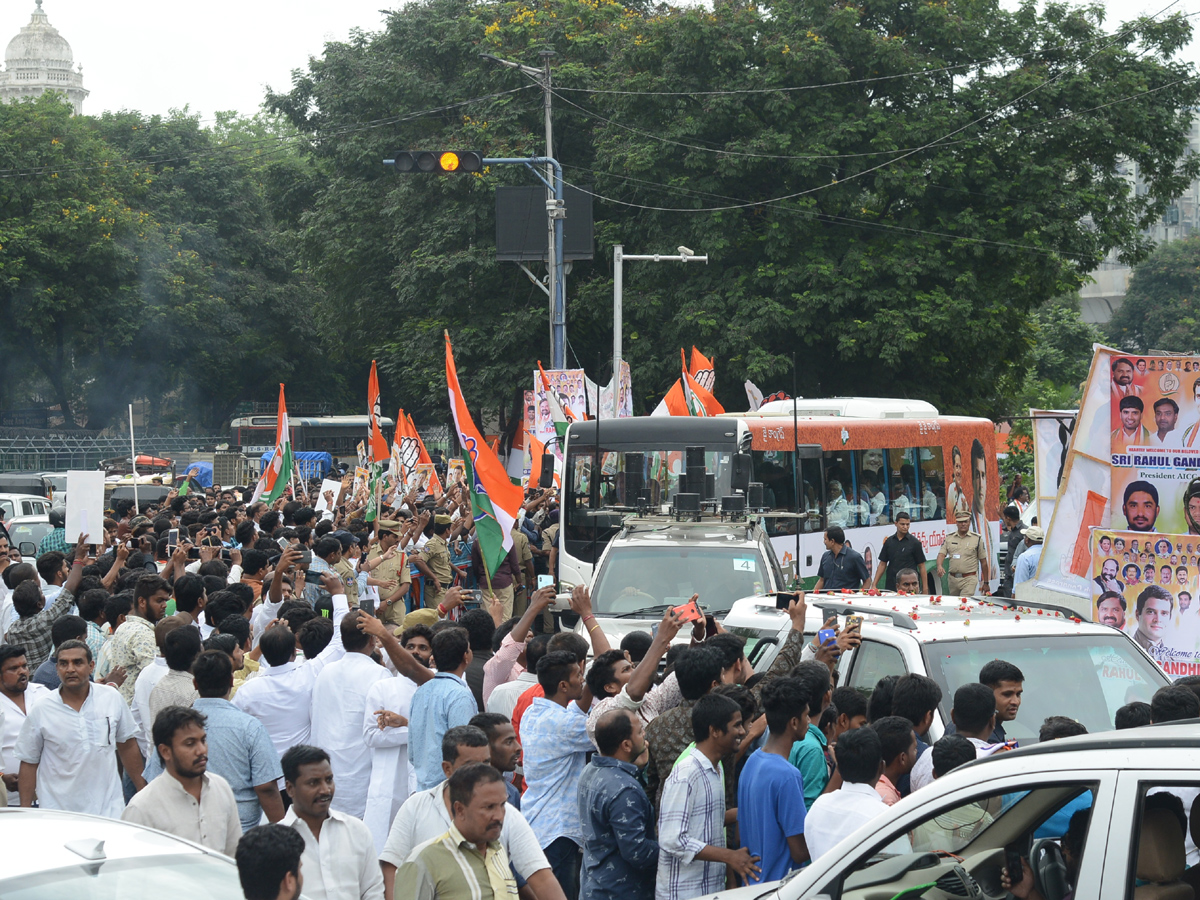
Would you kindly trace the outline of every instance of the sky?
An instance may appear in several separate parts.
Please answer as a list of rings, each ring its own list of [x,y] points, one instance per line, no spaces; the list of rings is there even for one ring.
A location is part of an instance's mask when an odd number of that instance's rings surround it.
[[[42,0],[50,21],[72,45],[75,62],[83,64],[84,84],[91,92],[83,109],[90,114],[127,109],[163,114],[186,106],[210,121],[216,111],[233,110],[249,116],[258,110],[268,86],[280,92],[290,87],[292,70],[305,68],[310,57],[320,55],[326,42],[346,40],[352,29],[380,30],[388,0],[294,0],[206,0],[202,3],[169,4],[136,0],[102,3],[91,0]],[[0,4],[0,42],[6,44],[29,20],[35,0],[3,0]],[[1172,0],[1106,0],[1108,28],[1137,15],[1158,13]],[[1200,14],[1200,0],[1176,0],[1170,11]],[[1194,41],[1183,56],[1200,66],[1200,42]]]

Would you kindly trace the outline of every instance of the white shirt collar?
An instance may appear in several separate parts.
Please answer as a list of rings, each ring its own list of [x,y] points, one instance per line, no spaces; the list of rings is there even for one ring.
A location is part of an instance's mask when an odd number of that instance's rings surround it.
[[[846,783],[844,782],[840,790],[850,794],[855,794],[879,799],[881,803],[883,802],[874,786],[863,783]]]
[[[297,664],[297,660],[293,660],[279,666],[272,667],[260,666],[263,674],[270,676],[275,676],[284,674],[295,669]]]

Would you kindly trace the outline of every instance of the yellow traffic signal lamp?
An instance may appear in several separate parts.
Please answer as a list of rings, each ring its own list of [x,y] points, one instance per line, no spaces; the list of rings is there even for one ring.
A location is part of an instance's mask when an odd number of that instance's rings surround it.
[[[473,173],[481,172],[483,167],[483,153],[474,151],[402,151],[396,153],[391,163],[397,173],[430,173],[434,174]]]

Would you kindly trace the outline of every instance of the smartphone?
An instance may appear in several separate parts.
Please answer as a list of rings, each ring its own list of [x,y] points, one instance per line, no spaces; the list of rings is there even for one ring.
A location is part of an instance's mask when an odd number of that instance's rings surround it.
[[[172,553],[178,545],[179,539],[179,528],[168,529],[168,551]]]
[[[680,617],[683,623],[703,621],[705,615],[696,601],[692,600],[685,604],[674,608],[674,610]]]
[[[1011,884],[1015,886],[1021,882],[1024,876],[1021,856],[1018,851],[1011,848],[1006,848],[1005,855],[1005,865]]]
[[[197,547],[191,547],[188,551],[188,559],[200,559],[200,549]]]
[[[819,630],[817,634],[818,644],[822,647],[827,646],[836,641],[836,632],[834,629],[824,628]]]
[[[705,614],[704,618],[705,622],[705,636],[706,638],[714,636],[718,633],[716,622],[714,618],[711,614]]]
[[[775,606],[777,610],[787,610],[791,602],[797,599],[796,593],[778,592],[775,596]]]
[[[284,537],[280,537],[276,542],[281,550],[286,550],[290,545],[290,541]]]
[[[862,615],[850,615],[846,617],[846,631],[854,631],[861,634],[861,630],[863,619]]]
[[[554,583],[554,579],[552,575],[546,574],[537,576],[537,589],[541,590],[548,587],[553,587]]]

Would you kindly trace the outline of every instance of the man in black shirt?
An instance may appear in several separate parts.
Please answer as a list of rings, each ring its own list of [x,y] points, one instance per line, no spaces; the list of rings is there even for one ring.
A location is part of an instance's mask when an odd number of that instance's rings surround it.
[[[885,588],[894,591],[896,575],[901,569],[914,568],[920,577],[921,589],[924,593],[928,593],[928,573],[926,567],[926,560],[920,540],[909,533],[911,522],[908,512],[900,511],[895,514],[896,534],[885,539],[879,555],[879,562],[873,581],[873,587],[878,588],[880,580],[886,571]]]
[[[997,593],[1003,597],[1011,597],[1013,588],[1013,577],[1016,552],[1023,540],[1025,527],[1020,518],[1020,509],[1013,504],[1005,508],[1002,513],[1005,529],[1001,536],[1001,542],[1005,547],[1002,568],[1002,578],[1000,587]]]
[[[815,590],[859,590],[864,582],[869,579],[870,573],[861,554],[846,545],[844,531],[840,526],[832,525],[826,530],[824,542],[827,549],[820,562]]]

